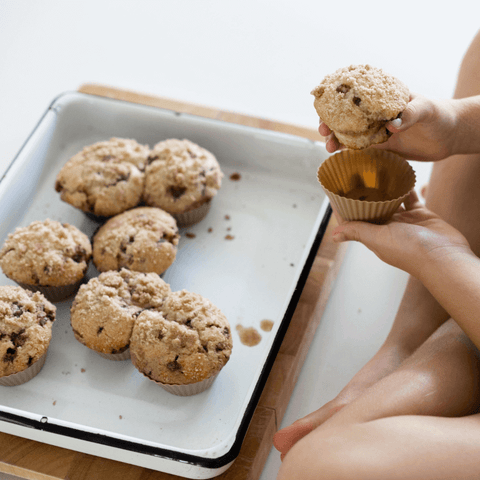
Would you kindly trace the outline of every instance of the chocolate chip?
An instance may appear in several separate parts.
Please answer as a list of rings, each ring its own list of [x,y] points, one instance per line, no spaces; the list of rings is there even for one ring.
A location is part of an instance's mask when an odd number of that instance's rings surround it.
[[[228,328],[226,326],[223,331],[224,336],[227,338],[231,337],[230,336],[230,332]]]
[[[346,94],[351,88],[351,87],[345,84],[340,84],[336,89],[337,92],[340,93]]]
[[[216,352],[219,352],[224,350],[225,348],[225,344],[223,343],[218,343],[216,346]]]
[[[85,261],[86,259],[87,253],[85,249],[79,245],[76,245],[74,253],[72,257],[71,257],[73,261],[77,263],[81,263]]]
[[[190,319],[188,319],[185,324],[187,327],[192,328],[191,322],[193,321]]]
[[[27,364],[29,367],[33,362],[34,357],[30,356],[29,356]]]
[[[232,173],[229,178],[231,179],[229,180],[235,181],[239,181],[241,178],[241,174],[239,173]]]
[[[187,232],[186,231],[185,236],[188,238],[192,239],[196,237],[197,236],[193,233],[191,232]]]
[[[187,188],[182,186],[174,185],[173,185],[168,188],[168,193],[176,199],[180,198],[186,192]]]
[[[361,102],[361,98],[355,96],[354,98],[353,96],[353,103],[357,106],[359,106]]]
[[[149,156],[147,159],[147,163],[148,165],[151,164],[151,163],[159,158],[158,156]]]
[[[8,348],[5,355],[4,354],[3,360],[5,363],[9,363],[13,362],[17,354],[17,350],[16,349]]]
[[[177,361],[179,357],[177,355],[175,359],[173,362],[170,362],[166,365],[168,369],[172,371],[176,371],[181,370],[182,367]]]
[[[109,160],[114,160],[115,158],[115,156],[111,155],[105,155],[101,160],[101,161],[106,162],[111,161]]]
[[[50,275],[52,271],[52,267],[48,265],[46,265],[43,270],[46,275]]]
[[[105,328],[100,326],[97,331],[97,336],[101,334],[104,329]]]
[[[12,302],[11,308],[12,310],[12,315],[15,317],[20,317],[23,313],[24,311],[22,307],[16,302]]]
[[[55,183],[55,189],[57,192],[61,192],[63,189],[63,184],[59,181],[57,180]]]
[[[197,158],[197,155],[188,149],[187,150],[187,151],[191,158]]]

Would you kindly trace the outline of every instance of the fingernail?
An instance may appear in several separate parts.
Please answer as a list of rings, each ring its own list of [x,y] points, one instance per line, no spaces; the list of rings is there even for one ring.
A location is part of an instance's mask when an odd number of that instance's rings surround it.
[[[402,124],[402,119],[400,118],[396,118],[389,123],[396,128],[400,128]]]

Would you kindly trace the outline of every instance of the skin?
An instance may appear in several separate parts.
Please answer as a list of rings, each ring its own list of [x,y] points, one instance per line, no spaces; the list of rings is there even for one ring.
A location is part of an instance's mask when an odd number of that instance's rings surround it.
[[[473,206],[480,204],[480,153],[480,135],[472,133],[480,130],[480,31],[473,41],[463,60],[454,99],[439,102],[414,94],[402,118],[402,127],[388,126],[393,133],[387,143],[374,147],[393,150],[411,159],[435,162],[424,207],[413,193],[388,225],[379,226],[358,222],[342,223],[334,232],[335,241],[360,241],[388,263],[411,274],[393,326],[380,350],[354,377],[336,397],[313,413],[278,432],[273,443],[282,454],[283,463],[277,479],[397,479],[477,479],[480,469],[476,459],[480,453],[480,417],[476,413],[480,396],[478,353],[480,342],[480,328],[476,323],[476,314],[480,309],[480,209]],[[332,152],[340,147],[326,125],[320,123],[319,132],[327,138],[327,150]]]

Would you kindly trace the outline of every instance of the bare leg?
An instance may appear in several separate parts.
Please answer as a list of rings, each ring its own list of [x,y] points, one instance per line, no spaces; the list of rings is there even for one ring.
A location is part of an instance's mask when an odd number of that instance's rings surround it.
[[[296,443],[286,455],[277,480],[353,479],[358,480],[422,479],[478,479],[480,447],[480,416],[476,412],[480,404],[480,354],[473,344],[452,319],[441,327],[409,358],[394,372],[381,380],[350,404]],[[471,455],[470,460],[465,462],[466,455]]]
[[[339,394],[336,398],[309,415],[280,431],[274,436],[274,445],[284,455],[302,437],[347,405],[381,379],[392,372],[422,344],[441,325],[450,317],[419,280],[412,276],[408,282],[402,301],[390,333],[379,351],[355,376]],[[480,189],[478,185],[480,178],[480,155],[455,156],[435,164],[427,191],[427,206],[463,233],[469,241],[474,252],[480,256]],[[480,94],[480,33],[479,31],[464,57],[459,74],[455,94],[456,98]]]

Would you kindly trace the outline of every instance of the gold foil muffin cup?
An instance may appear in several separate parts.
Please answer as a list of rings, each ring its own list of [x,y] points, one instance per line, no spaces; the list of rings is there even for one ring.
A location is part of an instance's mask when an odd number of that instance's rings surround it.
[[[42,369],[46,361],[47,353],[44,353],[37,361],[23,371],[9,375],[4,377],[0,377],[0,386],[15,386],[23,384],[34,378]]]
[[[113,354],[113,353],[109,354],[101,352],[96,351],[97,354],[103,358],[114,361],[120,361],[129,360],[131,357],[129,348],[126,348],[128,349],[122,352]]]
[[[344,221],[357,220],[380,224],[385,223],[390,219],[415,186],[416,179],[414,170],[404,158],[392,152],[374,149],[363,150],[344,150],[333,155],[325,160],[319,168],[317,174],[317,178],[328,197],[332,206]]]
[[[210,209],[211,203],[211,198],[202,205],[196,208],[186,212],[182,213],[174,213],[170,214],[175,218],[178,227],[187,227],[197,223],[201,221],[208,213]]]
[[[190,396],[198,394],[210,388],[213,383],[218,375],[219,372],[212,376],[202,381],[190,384],[178,385],[180,384],[166,384],[153,380],[157,384],[165,390],[170,393],[179,396]]]

